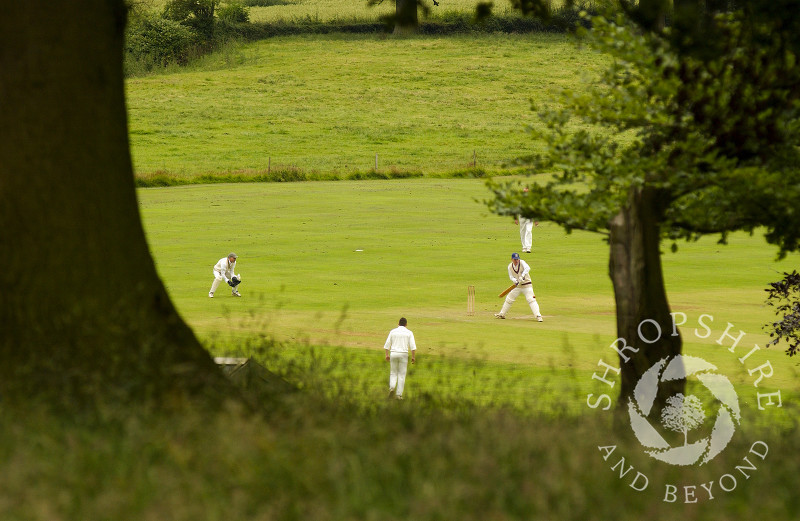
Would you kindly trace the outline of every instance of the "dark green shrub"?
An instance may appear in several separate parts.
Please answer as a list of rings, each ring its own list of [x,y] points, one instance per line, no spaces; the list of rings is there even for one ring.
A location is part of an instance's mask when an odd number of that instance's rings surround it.
[[[235,24],[238,23],[247,23],[250,21],[249,14],[249,8],[238,2],[230,2],[220,6],[217,10],[217,16],[222,21]]]
[[[156,66],[165,66],[172,63],[181,64],[186,64],[197,43],[196,35],[187,27],[177,22],[154,16],[142,16],[132,19],[127,29],[125,43],[126,65],[134,63],[149,70]]]
[[[170,0],[165,6],[163,14],[164,18],[182,23],[194,30],[208,42],[213,39],[214,29],[214,17],[216,8],[219,4],[219,0]]]
[[[290,5],[296,3],[291,0],[244,0],[244,5],[251,7],[267,7],[279,5]]]

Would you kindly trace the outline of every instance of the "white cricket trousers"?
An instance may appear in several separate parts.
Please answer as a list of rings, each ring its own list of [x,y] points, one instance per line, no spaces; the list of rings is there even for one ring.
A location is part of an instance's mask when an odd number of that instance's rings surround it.
[[[214,276],[214,280],[210,289],[210,293],[213,294],[221,283],[225,280],[224,279],[221,275],[217,274],[214,270],[212,272]]]
[[[522,247],[523,250],[530,251],[532,247],[532,236],[533,220],[525,218],[519,218],[520,235]]]
[[[502,308],[499,314],[505,316],[513,303],[519,295],[520,293],[524,294],[532,312],[537,317],[541,315],[540,310],[533,291],[532,284],[526,284],[528,285],[519,286],[514,289],[507,295]]]
[[[390,352],[390,373],[389,388],[395,390],[395,396],[399,398],[402,397],[407,370],[408,360],[408,353],[396,352]]]
[[[219,283],[223,281],[223,278],[216,274],[216,271],[214,274],[214,282],[211,283],[211,293],[213,293],[218,290],[216,289],[219,287]]]

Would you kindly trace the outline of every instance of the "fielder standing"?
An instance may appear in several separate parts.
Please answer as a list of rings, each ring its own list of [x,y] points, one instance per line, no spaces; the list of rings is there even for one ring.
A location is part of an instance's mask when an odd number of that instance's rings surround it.
[[[515,224],[519,225],[522,250],[523,253],[531,253],[532,245],[532,229],[534,225],[538,227],[538,221],[521,216],[515,217]]]
[[[522,250],[523,253],[531,253],[532,245],[532,230],[533,226],[538,226],[538,221],[518,215],[514,222],[519,225]],[[529,190],[528,187],[524,187],[523,191],[526,195]]]
[[[534,315],[539,322],[543,321],[535,295],[532,286],[532,282],[529,274],[530,268],[528,264],[523,260],[521,260],[518,253],[512,253],[511,257],[512,261],[508,266],[508,273],[510,279],[516,286],[507,296],[500,312],[495,314],[495,318],[506,319],[506,314],[517,297],[520,293],[524,294],[529,305]]]
[[[402,401],[402,398],[407,369],[409,350],[411,353],[411,364],[415,363],[415,356],[416,348],[414,336],[410,330],[406,328],[407,322],[406,318],[400,318],[398,327],[390,331],[389,335],[384,345],[385,353],[385,359],[390,362],[389,398],[393,396]]]
[[[231,253],[226,257],[220,259],[213,268],[214,279],[208,296],[213,299],[216,289],[223,280],[232,288],[232,296],[241,297],[237,287],[241,280],[241,276],[235,273],[236,261],[238,257],[235,253]]]

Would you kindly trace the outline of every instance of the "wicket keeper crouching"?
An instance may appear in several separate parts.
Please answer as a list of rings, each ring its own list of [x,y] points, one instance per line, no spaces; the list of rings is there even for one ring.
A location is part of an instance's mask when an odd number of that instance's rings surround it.
[[[241,281],[241,275],[235,274],[236,261],[238,257],[235,253],[230,253],[227,257],[220,259],[215,265],[212,270],[214,278],[208,297],[213,298],[216,290],[220,283],[224,280],[232,288],[232,296],[241,297],[237,287]]]

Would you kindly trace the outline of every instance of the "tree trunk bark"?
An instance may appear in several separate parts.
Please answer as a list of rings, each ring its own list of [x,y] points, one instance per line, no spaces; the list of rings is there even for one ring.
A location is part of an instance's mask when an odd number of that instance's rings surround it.
[[[66,404],[104,399],[121,400],[195,396],[223,384],[224,377],[175,310],[157,274],[141,225],[129,152],[122,64],[123,34],[127,12],[123,0],[32,0],[6,3],[0,22],[0,197],[0,249],[3,259],[0,271],[2,334],[0,341],[0,397],[6,404],[38,398]]]
[[[664,285],[661,260],[659,217],[662,211],[660,201],[665,196],[653,188],[633,188],[629,196],[628,203],[610,222],[610,257],[609,270],[615,292],[617,327],[618,341],[621,384],[617,407],[627,410],[628,400],[633,397],[634,389],[642,374],[660,360],[680,354],[682,343],[680,335],[673,335],[672,319]],[[660,383],[652,414],[659,414],[668,397],[684,390],[685,380]],[[627,350],[623,345],[631,346]]]
[[[417,0],[396,0],[396,12],[394,34],[410,34],[416,32],[419,23],[418,14],[418,9]]]

